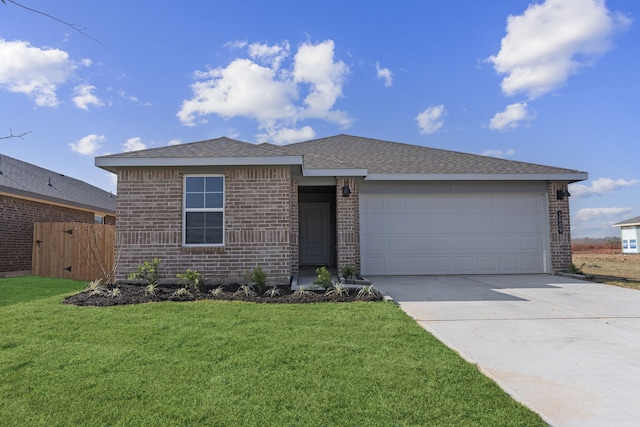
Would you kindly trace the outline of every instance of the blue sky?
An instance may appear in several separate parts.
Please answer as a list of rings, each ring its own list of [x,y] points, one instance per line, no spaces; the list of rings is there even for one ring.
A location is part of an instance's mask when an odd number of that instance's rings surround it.
[[[96,2],[21,0],[21,4],[75,24],[98,42],[61,23],[10,3],[0,5],[0,136],[30,132],[22,138],[0,139],[0,152],[115,192],[114,176],[94,166],[94,156],[227,136],[249,142],[287,143],[344,133],[587,171],[591,179],[570,186],[573,237],[596,237],[618,235],[611,223],[640,215],[640,82],[640,2],[619,0],[401,1],[250,1],[182,2],[154,0]]]

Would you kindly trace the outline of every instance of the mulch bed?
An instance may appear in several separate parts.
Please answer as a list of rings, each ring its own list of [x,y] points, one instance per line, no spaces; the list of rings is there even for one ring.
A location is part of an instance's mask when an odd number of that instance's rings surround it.
[[[382,299],[378,296],[357,296],[358,289],[349,289],[349,296],[325,295],[324,291],[313,290],[311,294],[303,295],[296,295],[289,285],[277,287],[282,293],[274,297],[246,295],[237,292],[241,284],[235,283],[218,284],[214,285],[208,284],[202,292],[194,287],[188,287],[189,295],[180,295],[176,292],[185,285],[175,283],[173,284],[160,283],[153,295],[146,292],[147,284],[139,281],[123,281],[107,286],[103,292],[98,293],[86,290],[65,298],[64,303],[79,306],[93,306],[100,307],[126,305],[168,301],[184,302],[202,300],[213,300],[244,301],[258,303],[270,303],[293,304],[331,302],[378,301]],[[215,294],[211,291],[220,286],[224,287],[223,291]]]

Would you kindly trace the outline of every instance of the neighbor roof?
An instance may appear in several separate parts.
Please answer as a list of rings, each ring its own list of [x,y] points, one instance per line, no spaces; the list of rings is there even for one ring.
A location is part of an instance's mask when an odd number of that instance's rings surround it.
[[[93,211],[97,213],[115,214],[116,202],[115,196],[110,193],[84,182],[5,155],[0,155],[0,194],[6,194],[21,197]]]
[[[532,180],[565,180],[573,182],[587,179],[587,173],[575,170],[527,163],[484,156],[348,135],[338,135],[329,137],[281,146],[265,143],[256,145],[230,139],[225,137],[206,141],[101,157],[96,158],[96,165],[105,169],[114,171],[121,167],[221,165],[268,165],[281,164],[300,165],[304,176],[363,176],[368,180],[459,180],[463,179]]]
[[[630,226],[636,225],[640,225],[640,215],[639,217],[635,217],[618,223],[612,225],[615,227]]]

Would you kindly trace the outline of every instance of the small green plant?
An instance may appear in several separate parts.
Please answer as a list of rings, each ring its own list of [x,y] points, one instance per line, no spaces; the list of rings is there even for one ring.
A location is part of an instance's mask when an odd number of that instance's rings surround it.
[[[187,269],[186,273],[179,273],[175,276],[179,278],[184,282],[185,282],[190,286],[197,288],[200,292],[204,292],[205,284],[205,280],[199,272],[195,270]]]
[[[183,288],[180,288],[174,292],[173,292],[171,296],[172,298],[191,297],[193,296],[189,290],[185,287],[181,287]]]
[[[578,267],[573,263],[571,263],[569,267],[569,273],[574,274],[578,274],[583,275],[584,273],[582,270],[583,266],[584,268],[585,263],[584,263],[579,267]]]
[[[156,294],[158,289],[158,285],[154,283],[149,283],[145,288],[145,294],[153,296],[157,295]]]
[[[106,285],[104,283],[103,279],[97,279],[87,283],[86,290],[90,291],[90,295],[102,295],[106,293],[107,293],[108,289]]]
[[[248,275],[248,279],[251,283],[257,287],[258,291],[262,294],[266,291],[266,284],[267,274],[262,270],[261,266],[257,265]]]
[[[363,298],[374,297],[378,299],[382,299],[382,296],[378,290],[373,284],[362,287],[359,291],[355,297],[359,299]]]
[[[349,290],[345,283],[340,283],[334,282],[330,288],[326,290],[325,295],[330,296],[330,295],[341,296],[348,296],[349,294]]]
[[[315,294],[310,290],[305,286],[299,286],[293,293],[294,296],[306,296]]]
[[[313,284],[318,285],[322,287],[326,290],[330,289],[333,285],[331,277],[331,274],[327,268],[323,266],[316,269],[316,274],[317,272],[318,278],[312,282]]]
[[[282,295],[282,291],[277,287],[273,286],[275,287],[270,288],[265,291],[263,295],[267,297],[274,298],[272,297],[280,296]]]
[[[355,279],[356,277],[356,270],[354,266],[350,265],[346,265],[341,268],[341,272],[342,276],[346,279]]]
[[[159,279],[158,265],[162,262],[161,259],[154,258],[152,262],[145,261],[142,265],[138,266],[137,270],[129,274],[128,279],[139,279],[147,281],[150,284],[157,284]]]
[[[121,290],[117,287],[108,292],[108,295],[113,298],[120,297],[121,295]]]
[[[257,295],[252,285],[246,284],[244,284],[240,286],[236,292],[234,292],[233,296],[243,296],[248,297],[255,296]]]
[[[210,293],[213,295],[211,296],[217,297],[222,295],[224,291],[224,287],[223,286],[219,286],[211,290]]]

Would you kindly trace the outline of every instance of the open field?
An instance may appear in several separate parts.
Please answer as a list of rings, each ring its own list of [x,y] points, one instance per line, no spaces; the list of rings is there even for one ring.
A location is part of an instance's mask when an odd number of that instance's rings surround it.
[[[605,254],[583,253],[574,253],[572,256],[573,264],[584,273],[590,275],[595,275],[594,280],[600,282],[613,284],[626,287],[640,289],[640,255]]]
[[[477,369],[422,328],[394,304],[381,302],[297,304],[260,304],[235,301],[162,302],[114,307],[79,307],[62,304],[64,296],[83,289],[83,282],[32,277],[0,278],[0,426],[64,426],[71,425],[126,426],[138,425],[293,426],[339,425],[344,426],[545,426],[540,417],[513,399]]]

